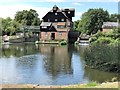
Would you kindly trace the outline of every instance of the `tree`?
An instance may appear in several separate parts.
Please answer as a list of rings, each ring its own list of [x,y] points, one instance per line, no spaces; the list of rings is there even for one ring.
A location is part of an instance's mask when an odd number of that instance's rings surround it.
[[[1,21],[0,28],[2,31],[2,35],[6,35],[4,34],[8,35],[12,35],[15,34],[16,30],[17,31],[19,27],[19,23],[13,20],[9,17],[5,18],[7,19],[1,18],[0,19],[0,23]]]
[[[74,30],[78,30],[78,25],[80,21],[81,20],[76,20],[78,21],[74,21]]]
[[[111,14],[110,16],[110,20],[108,21],[113,22],[117,22],[118,19],[120,22],[120,14]]]
[[[97,32],[102,26],[103,22],[105,22],[109,20],[109,15],[108,11],[105,11],[101,8],[97,9],[89,9],[87,12],[83,13],[81,20],[78,25],[78,30],[79,30],[83,33],[89,34],[93,34],[97,33]]]
[[[15,21],[16,21],[23,25],[27,25],[31,26],[32,25],[37,25],[35,26],[40,25],[40,19],[38,18],[38,14],[35,10],[31,9],[29,11],[25,10],[21,11],[18,11],[15,16]]]
[[[5,18],[7,19],[2,19],[2,30],[3,36],[5,34],[9,35],[12,28],[11,25],[12,19],[9,17]]]

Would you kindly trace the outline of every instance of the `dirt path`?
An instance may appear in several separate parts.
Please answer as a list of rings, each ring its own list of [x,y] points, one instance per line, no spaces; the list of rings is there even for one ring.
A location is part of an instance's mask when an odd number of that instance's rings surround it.
[[[87,87],[86,84],[72,85],[70,85],[66,86],[68,85],[64,86],[50,86],[38,85],[34,84],[36,85],[32,84],[3,84],[5,85],[0,85],[0,88],[89,88],[91,87]],[[119,86],[118,82],[109,82],[105,83],[99,84],[96,86],[90,88],[118,88]]]

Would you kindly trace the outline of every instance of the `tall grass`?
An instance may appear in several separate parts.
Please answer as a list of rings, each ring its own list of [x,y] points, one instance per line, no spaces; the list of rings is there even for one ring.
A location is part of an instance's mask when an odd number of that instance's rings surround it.
[[[119,57],[120,53],[118,50],[120,49],[120,47],[119,47],[120,45],[107,45],[100,44],[98,45],[93,45],[86,49],[84,53],[84,57],[87,65],[91,67],[92,68],[94,68],[106,71],[113,72],[120,72],[120,67],[119,69],[120,65],[118,55]]]

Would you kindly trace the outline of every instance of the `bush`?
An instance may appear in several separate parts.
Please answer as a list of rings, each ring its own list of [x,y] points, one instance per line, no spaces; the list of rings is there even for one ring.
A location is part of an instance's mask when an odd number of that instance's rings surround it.
[[[97,39],[96,43],[103,44],[109,44],[114,42],[114,40],[112,38],[108,37],[101,37]]]
[[[66,45],[67,43],[67,41],[63,40],[64,41],[60,41],[59,44],[62,45]]]
[[[97,39],[97,37],[91,37],[89,40],[90,44],[92,42],[95,42]]]
[[[105,36],[105,33],[104,33],[100,31],[98,32],[92,36],[98,38],[102,36]]]
[[[88,48],[86,48],[83,55],[84,55],[84,58],[87,66],[89,66],[89,67],[101,70],[111,72],[120,72],[120,67],[119,69],[120,65],[119,60],[118,58],[120,54],[119,49],[120,48],[119,45],[108,45],[98,44],[96,45],[92,45]]]

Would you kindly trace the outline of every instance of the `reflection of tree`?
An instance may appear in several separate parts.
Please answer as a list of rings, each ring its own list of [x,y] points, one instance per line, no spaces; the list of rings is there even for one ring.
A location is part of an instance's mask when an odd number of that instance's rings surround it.
[[[85,70],[85,74],[84,74],[86,78],[87,76],[90,80],[91,81],[96,81],[100,83],[110,80],[112,80],[113,77],[117,77],[117,74],[113,73],[110,73],[106,72],[93,69],[91,69],[88,67],[86,67]]]
[[[44,66],[47,72],[53,76],[57,76],[61,73],[70,74],[72,73],[71,60],[71,56],[73,55],[70,55],[69,51],[68,53],[68,47],[66,46],[61,47],[57,46],[41,46],[39,47],[40,49],[40,53],[45,55],[46,57],[44,59]]]
[[[3,45],[2,50],[2,57],[8,57],[13,56],[18,57],[26,55],[34,54],[38,52],[38,50],[36,46],[31,44],[12,44],[10,45]]]

